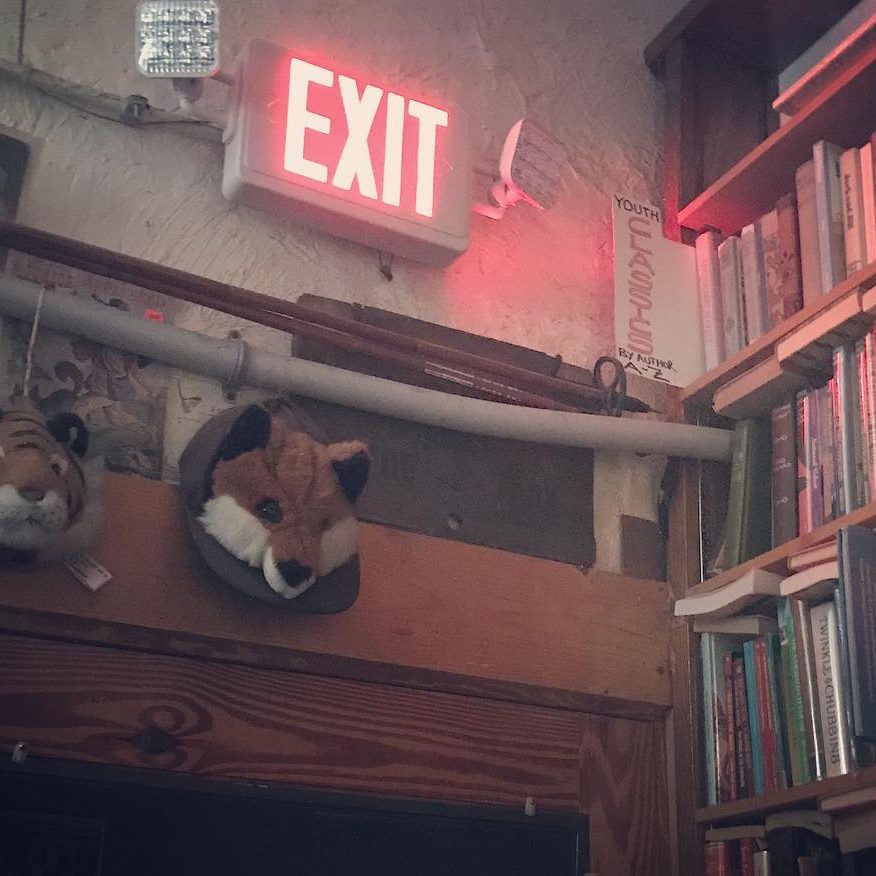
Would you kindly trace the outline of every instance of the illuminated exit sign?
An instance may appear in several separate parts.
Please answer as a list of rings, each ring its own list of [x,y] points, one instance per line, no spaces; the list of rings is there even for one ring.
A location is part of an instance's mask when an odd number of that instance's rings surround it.
[[[238,66],[227,128],[223,195],[260,209],[289,216],[332,234],[422,262],[447,265],[468,245],[470,167],[467,130],[457,108],[336,68],[333,63],[307,58],[262,40],[253,40],[247,45]]]

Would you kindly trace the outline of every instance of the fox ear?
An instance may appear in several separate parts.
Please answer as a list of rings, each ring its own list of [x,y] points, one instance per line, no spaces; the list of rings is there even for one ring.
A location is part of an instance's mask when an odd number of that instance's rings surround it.
[[[366,485],[370,469],[370,459],[367,446],[362,441],[349,441],[329,445],[327,449],[337,478],[341,489],[347,499],[351,504],[356,502]]]
[[[230,430],[221,443],[219,449],[219,460],[232,460],[246,452],[267,447],[271,428],[270,414],[260,405],[249,405],[234,422]]]

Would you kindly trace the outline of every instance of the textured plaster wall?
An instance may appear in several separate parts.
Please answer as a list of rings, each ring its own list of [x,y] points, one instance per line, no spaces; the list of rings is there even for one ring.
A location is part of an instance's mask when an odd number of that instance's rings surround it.
[[[274,295],[292,298],[305,291],[381,307],[536,348],[585,365],[614,346],[610,196],[619,190],[642,200],[657,196],[661,91],[642,63],[642,48],[682,4],[682,0],[306,0],[254,0],[222,3],[223,60],[230,61],[248,37],[264,37],[334,59],[351,70],[373,71],[374,79],[427,93],[462,97],[470,117],[475,161],[486,168],[494,164],[507,129],[521,115],[535,119],[565,145],[570,159],[555,208],[542,214],[520,204],[501,223],[473,216],[470,249],[446,270],[396,261],[390,283],[379,272],[376,252],[224,201],[220,195],[221,147],[182,129],[135,130],[87,116],[36,92],[0,80],[0,125],[18,130],[38,144],[18,213],[21,222]],[[143,93],[158,105],[172,106],[169,84],[139,77],[133,59],[134,0],[26,0],[24,61],[61,77],[118,94]],[[597,501],[605,503],[600,563],[605,568],[618,564],[609,524],[625,462],[616,458],[600,465]],[[0,54],[10,61],[17,55],[20,0],[0,0]],[[222,86],[209,82],[208,102],[221,103]],[[475,182],[485,192],[486,178]]]

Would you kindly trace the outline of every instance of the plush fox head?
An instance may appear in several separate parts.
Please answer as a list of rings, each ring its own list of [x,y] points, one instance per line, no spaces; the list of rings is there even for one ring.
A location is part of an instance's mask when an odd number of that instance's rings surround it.
[[[300,596],[319,578],[328,574],[355,556],[357,528],[353,505],[365,486],[370,466],[367,445],[357,440],[324,445],[309,434],[293,428],[262,405],[250,405],[235,420],[221,442],[207,474],[202,512],[198,519],[206,532],[237,558],[262,571],[270,589],[288,600]]]

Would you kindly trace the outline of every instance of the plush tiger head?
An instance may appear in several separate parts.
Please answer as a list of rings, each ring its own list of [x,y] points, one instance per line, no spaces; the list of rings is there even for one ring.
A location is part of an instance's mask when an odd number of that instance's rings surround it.
[[[51,550],[63,536],[71,534],[86,518],[87,488],[81,460],[88,447],[88,432],[81,418],[71,413],[58,414],[48,421],[33,408],[19,407],[0,411],[0,562],[28,562]]]
[[[270,588],[286,601],[300,596],[318,580],[350,561],[356,554],[357,528],[353,505],[366,484],[369,470],[368,448],[360,441],[322,443],[300,428],[290,426],[282,406],[251,405],[238,415],[220,443],[207,474],[205,500],[198,520],[204,530],[231,554],[262,573]]]

